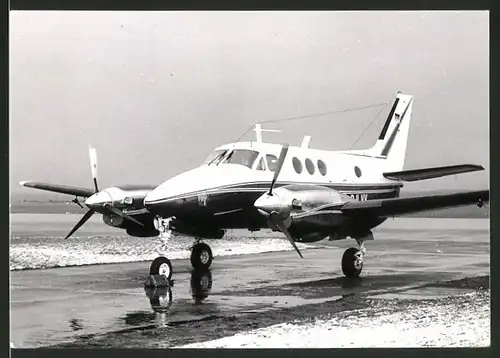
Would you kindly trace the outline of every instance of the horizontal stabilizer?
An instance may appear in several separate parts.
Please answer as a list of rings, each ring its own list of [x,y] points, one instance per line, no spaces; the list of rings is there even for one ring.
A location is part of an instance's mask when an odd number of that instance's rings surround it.
[[[461,206],[476,204],[480,206],[489,201],[489,190],[482,190],[480,191],[462,192],[447,194],[400,198],[382,199],[363,201],[349,201],[340,208],[344,214],[352,215],[363,214],[373,215],[379,217],[388,217],[395,216],[450,207]]]
[[[468,164],[462,165],[457,165],[437,167],[420,169],[400,171],[383,173],[383,176],[388,179],[394,180],[409,181],[409,182],[441,177],[446,176],[476,171],[485,170],[482,166],[478,165]]]
[[[95,192],[93,189],[81,188],[62,185],[45,183],[40,182],[26,181],[21,181],[19,184],[23,186],[53,192],[71,195],[82,197],[86,198],[92,196]]]

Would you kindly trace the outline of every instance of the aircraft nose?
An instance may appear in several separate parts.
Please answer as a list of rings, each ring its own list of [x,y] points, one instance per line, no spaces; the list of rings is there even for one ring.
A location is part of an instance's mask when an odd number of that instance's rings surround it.
[[[112,202],[112,198],[110,194],[105,190],[103,190],[91,196],[85,200],[85,205],[86,205],[91,208],[101,207],[106,203],[110,203]]]

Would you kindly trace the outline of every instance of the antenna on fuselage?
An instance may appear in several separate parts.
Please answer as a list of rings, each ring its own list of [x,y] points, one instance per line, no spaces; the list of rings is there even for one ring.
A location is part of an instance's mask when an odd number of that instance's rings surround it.
[[[261,143],[262,143],[262,132],[266,131],[267,132],[281,132],[281,130],[267,129],[263,129],[260,123],[255,124],[253,131],[254,130],[256,133],[256,142]]]
[[[305,136],[304,136],[301,144],[301,148],[308,148],[309,146],[309,144],[311,140],[311,136],[307,135]]]

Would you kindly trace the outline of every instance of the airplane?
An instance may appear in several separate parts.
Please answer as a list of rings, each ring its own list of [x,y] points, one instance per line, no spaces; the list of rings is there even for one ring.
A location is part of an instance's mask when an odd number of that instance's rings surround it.
[[[98,192],[96,176],[96,151],[90,150],[94,190],[34,182],[20,182],[25,186],[74,195],[87,198],[85,204],[89,210],[66,238],[70,237],[95,212],[101,213],[106,224],[125,229],[129,235],[147,237],[157,236],[160,242],[159,255],[150,265],[150,277],[160,276],[170,280],[173,272],[170,260],[163,254],[173,233],[194,237],[190,260],[194,269],[207,270],[213,261],[212,249],[202,240],[221,239],[228,229],[246,229],[250,231],[269,229],[283,233],[300,257],[304,257],[295,242],[311,243],[326,239],[333,240],[354,239],[359,246],[345,250],[341,260],[342,273],[348,277],[359,277],[363,268],[363,260],[366,254],[365,241],[374,240],[372,230],[389,218],[407,214],[441,208],[475,204],[480,207],[489,201],[489,190],[482,190],[410,197],[399,197],[403,183],[483,170],[481,165],[465,164],[407,170],[403,170],[413,105],[413,96],[398,92],[391,109],[377,140],[372,147],[364,150],[350,150],[330,151],[309,148],[311,136],[305,136],[300,146],[283,145],[263,142],[261,125],[256,125],[256,141],[228,143],[215,148],[201,165],[175,176],[156,186],[141,187],[137,190],[123,187],[112,187]]]
[[[342,272],[348,277],[359,277],[363,267],[363,259],[366,254],[365,241],[374,240],[372,230],[389,218],[416,212],[448,207],[476,204],[481,208],[489,199],[489,190],[484,190],[400,198],[400,191],[405,181],[410,182],[482,170],[483,166],[468,164],[403,170],[413,105],[413,95],[398,93],[378,138],[370,149],[330,151],[309,148],[310,136],[305,136],[300,147],[263,142],[259,131],[256,141],[228,143],[215,148],[202,165],[168,179],[146,195],[144,205],[149,212],[164,219],[159,221],[166,233],[162,238],[166,246],[172,232],[193,236],[195,240],[191,254],[191,264],[196,269],[209,269],[213,259],[211,248],[201,239],[221,239],[227,229],[246,229],[250,231],[269,229],[283,233],[300,256],[303,257],[295,242],[311,243],[326,239],[332,240],[355,239],[359,247],[351,247],[344,252],[341,261]],[[170,278],[172,274],[172,264],[166,256],[159,256],[150,265],[150,275],[163,275]]]

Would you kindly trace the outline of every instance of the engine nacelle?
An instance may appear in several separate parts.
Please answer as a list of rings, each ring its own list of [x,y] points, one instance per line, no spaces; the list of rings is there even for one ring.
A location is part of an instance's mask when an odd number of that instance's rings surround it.
[[[111,226],[117,228],[126,228],[130,226],[130,224],[123,218],[119,216],[112,214],[103,214],[102,217],[103,221],[106,225]]]
[[[308,243],[320,241],[326,238],[327,235],[326,235],[322,233],[309,233],[311,234],[303,235],[298,241],[306,243]]]

